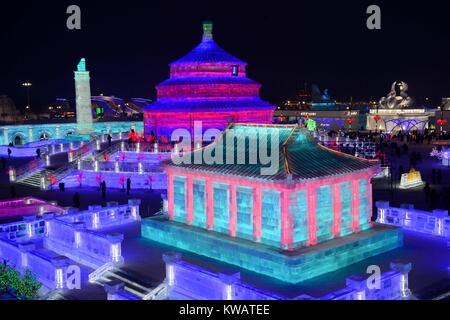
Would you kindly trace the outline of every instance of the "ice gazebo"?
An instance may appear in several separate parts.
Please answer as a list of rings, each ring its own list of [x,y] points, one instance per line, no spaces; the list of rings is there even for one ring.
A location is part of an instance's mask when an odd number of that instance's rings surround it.
[[[229,126],[215,142],[184,157],[183,161],[175,159],[168,163],[165,170],[168,176],[167,214],[145,219],[142,224],[143,237],[291,283],[296,283],[340,268],[403,245],[400,229],[372,224],[372,192],[371,179],[379,170],[378,163],[339,153],[321,146],[301,127],[293,125],[234,124]],[[264,155],[271,157],[270,169]]]

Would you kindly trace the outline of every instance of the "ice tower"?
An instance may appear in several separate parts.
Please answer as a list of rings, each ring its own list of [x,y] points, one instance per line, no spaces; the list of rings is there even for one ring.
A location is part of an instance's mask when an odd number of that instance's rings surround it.
[[[75,76],[76,109],[77,123],[77,136],[90,135],[93,131],[93,120],[91,104],[91,100],[90,79],[89,71],[86,70],[86,62],[84,58],[82,58],[77,66],[77,71],[74,72]]]
[[[158,100],[144,108],[144,123],[146,136],[153,131],[158,137],[165,136],[169,139],[174,129],[182,128],[190,131],[192,136],[194,121],[202,121],[203,131],[212,128],[223,130],[230,122],[272,123],[275,106],[260,99],[259,94],[260,84],[246,77],[246,63],[228,53],[216,44],[213,38],[213,24],[209,22],[203,22],[203,37],[201,43],[185,56],[170,64],[170,78],[156,86]]]

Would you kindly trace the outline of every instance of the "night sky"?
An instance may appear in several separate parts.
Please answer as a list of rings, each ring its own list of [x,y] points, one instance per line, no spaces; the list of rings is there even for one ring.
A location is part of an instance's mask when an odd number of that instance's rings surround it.
[[[200,42],[202,32],[201,21],[208,19],[214,21],[214,39],[228,52],[249,63],[247,76],[263,84],[261,96],[275,104],[295,95],[305,82],[318,84],[322,89],[328,88],[332,97],[339,99],[378,98],[386,94],[395,80],[404,80],[410,85],[410,94],[419,99],[429,97],[437,104],[442,96],[450,96],[450,2],[422,1],[418,3],[409,1],[294,1],[290,2],[272,1],[268,5],[261,1],[210,1],[206,2],[186,1],[64,1],[1,1],[0,9],[0,92],[9,95],[19,108],[25,104],[25,89],[19,85],[26,80],[32,82],[32,105],[42,107],[58,98],[74,99],[73,71],[81,57],[85,57],[91,76],[92,95],[102,93],[126,98],[131,97],[155,98],[154,86],[169,76],[168,64],[186,54]],[[366,7],[371,4],[378,4],[382,11],[382,30],[371,31],[366,28]],[[71,4],[80,5],[82,12],[82,30],[69,31],[66,27],[66,8]]]

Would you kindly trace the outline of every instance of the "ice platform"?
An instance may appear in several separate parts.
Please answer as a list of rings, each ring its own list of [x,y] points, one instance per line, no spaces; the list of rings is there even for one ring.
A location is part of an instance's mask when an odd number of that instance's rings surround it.
[[[377,224],[371,229],[340,238],[335,239],[313,246],[290,251],[277,250],[262,244],[246,240],[238,239],[222,234],[168,220],[167,217],[161,215],[142,220],[142,237],[171,246],[184,251],[190,252],[230,264],[289,283],[298,283],[361,261],[365,259],[403,246],[403,233],[400,228]]]

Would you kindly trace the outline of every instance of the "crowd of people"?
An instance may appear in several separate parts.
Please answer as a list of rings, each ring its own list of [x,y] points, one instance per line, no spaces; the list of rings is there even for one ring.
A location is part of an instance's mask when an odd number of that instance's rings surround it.
[[[437,140],[450,140],[450,135],[446,134],[440,134],[426,130],[423,133],[412,131],[408,133],[399,132],[395,134],[364,132],[365,131],[348,133],[342,132],[329,132],[328,135],[335,138],[339,133],[340,141],[347,137],[352,140],[368,142],[373,142],[376,146],[376,158],[380,161],[381,165],[390,167],[395,166],[395,181],[400,182],[402,174],[409,172],[410,169],[416,169],[419,164],[424,162],[424,156],[423,152],[428,152],[427,148],[420,147],[420,145],[427,144],[431,144]],[[423,189],[425,200],[425,204],[424,208],[428,210],[433,210],[438,208],[445,209],[450,211],[450,186],[447,186],[445,178],[445,170],[442,168],[429,168],[429,175],[422,167],[422,177],[424,177],[425,185]],[[351,154],[355,154],[355,148],[350,148],[346,147],[342,151]],[[437,149],[442,148],[438,145]]]

